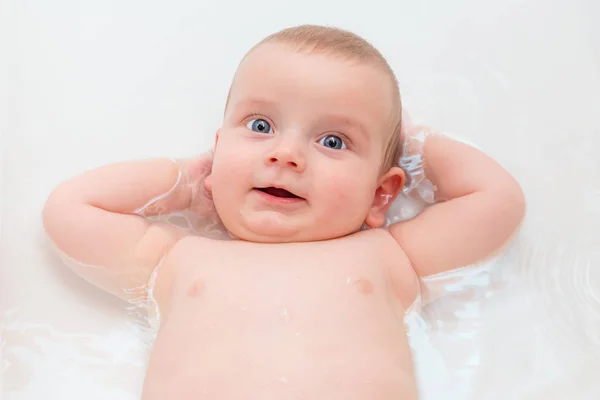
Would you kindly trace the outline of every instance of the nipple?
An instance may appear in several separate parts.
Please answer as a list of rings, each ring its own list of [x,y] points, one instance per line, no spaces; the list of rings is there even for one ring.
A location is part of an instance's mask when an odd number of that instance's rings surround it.
[[[205,286],[202,280],[196,280],[189,288],[187,293],[188,297],[195,298],[200,297],[203,293],[205,289]]]
[[[347,277],[346,283],[349,285],[351,284],[355,286],[358,291],[366,295],[371,294],[373,291],[373,286],[371,282],[367,279],[365,278],[355,278]]]

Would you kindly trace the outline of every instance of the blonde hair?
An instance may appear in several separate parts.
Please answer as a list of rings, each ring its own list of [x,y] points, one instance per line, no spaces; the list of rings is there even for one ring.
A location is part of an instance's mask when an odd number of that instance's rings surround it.
[[[293,46],[299,51],[320,52],[342,57],[352,60],[368,63],[380,68],[389,78],[394,88],[394,95],[397,105],[391,120],[389,137],[384,152],[384,160],[381,168],[383,173],[387,172],[390,168],[397,165],[401,155],[401,141],[402,105],[399,90],[398,82],[394,73],[384,57],[372,44],[356,34],[339,28],[314,25],[302,25],[284,29],[268,36],[254,46],[247,54],[263,44],[275,42]]]

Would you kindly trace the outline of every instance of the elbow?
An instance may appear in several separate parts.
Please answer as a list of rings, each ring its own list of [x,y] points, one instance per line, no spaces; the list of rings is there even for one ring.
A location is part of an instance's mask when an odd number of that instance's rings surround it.
[[[56,231],[59,216],[64,208],[63,202],[61,201],[60,196],[57,192],[56,188],[48,197],[43,207],[41,215],[43,229],[47,236],[51,238]]]
[[[77,203],[69,194],[68,188],[66,188],[64,183],[54,189],[47,198],[41,213],[42,225],[45,232],[50,238],[54,240],[54,236],[60,231],[61,221],[68,215],[77,209],[76,204]]]
[[[515,228],[518,228],[522,223],[525,217],[527,209],[526,198],[523,190],[520,184],[514,179],[513,180],[510,191],[511,194],[510,197],[514,214]]]
[[[498,209],[502,210],[502,215],[498,216],[504,221],[504,225],[507,231],[506,233],[511,236],[519,229],[525,219],[527,206],[524,192],[520,184],[512,177],[506,181],[506,185],[502,185],[501,191],[496,193],[496,201],[501,200]]]

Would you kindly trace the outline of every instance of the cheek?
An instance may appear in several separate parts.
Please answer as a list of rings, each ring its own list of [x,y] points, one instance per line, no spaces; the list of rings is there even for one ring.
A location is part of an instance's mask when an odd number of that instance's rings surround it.
[[[240,185],[246,185],[251,177],[252,169],[252,161],[248,154],[242,151],[235,149],[230,150],[224,148],[218,150],[215,154],[212,173],[213,192],[229,192],[236,187]]]
[[[371,180],[366,174],[355,171],[358,173],[347,173],[341,174],[333,172],[323,177],[321,190],[331,201],[330,205],[333,207],[338,207],[342,209],[351,209],[362,208],[370,206],[374,191],[372,187]]]
[[[223,143],[220,143],[215,152],[213,169],[217,169],[217,172],[226,174],[237,173],[247,170],[252,161],[252,152],[248,151],[248,147],[230,140],[223,140]]]

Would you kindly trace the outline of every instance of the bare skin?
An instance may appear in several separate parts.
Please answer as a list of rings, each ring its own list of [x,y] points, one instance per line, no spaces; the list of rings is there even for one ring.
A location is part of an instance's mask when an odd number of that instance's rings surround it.
[[[518,227],[525,213],[524,197],[517,182],[499,164],[478,150],[442,136],[432,135],[424,144],[425,174],[437,188],[438,202],[414,218],[383,229],[386,211],[405,183],[404,171],[397,167],[381,172],[393,106],[389,80],[375,67],[322,54],[307,54],[281,44],[267,44],[253,51],[241,64],[233,84],[224,120],[217,134],[213,160],[191,160],[184,168],[196,186],[179,186],[181,167],[168,160],[133,161],[101,167],[68,180],[51,193],[44,210],[44,226],[51,240],[77,274],[127,301],[146,301],[146,285],[157,270],[154,295],[161,313],[160,329],[151,354],[143,392],[143,400],[176,399],[357,399],[417,399],[417,391],[402,317],[418,295],[418,278],[474,263],[501,249]],[[219,219],[236,240],[218,241],[197,237],[143,217],[159,211],[168,212],[185,209],[205,213],[192,194],[200,184],[211,193]],[[169,195],[142,216],[134,211],[168,191]],[[265,187],[275,187],[298,195],[292,200],[264,192]],[[203,162],[210,163],[212,170],[197,167]],[[364,223],[372,229],[360,230]]]
[[[416,276],[407,259],[386,230],[373,230],[330,241],[301,243],[259,244],[237,241],[216,241],[197,237],[180,240],[161,268],[162,283],[172,280],[171,288],[160,286],[161,329],[149,363],[144,390],[144,400],[173,398],[184,399],[208,398],[215,399],[381,399],[416,398],[411,359],[403,322],[404,311],[414,301],[418,289]]]

